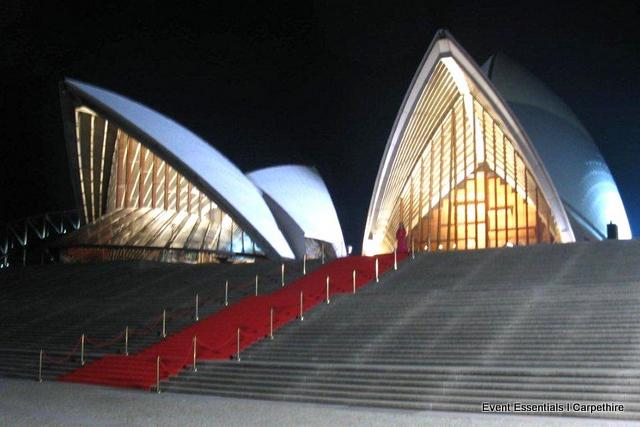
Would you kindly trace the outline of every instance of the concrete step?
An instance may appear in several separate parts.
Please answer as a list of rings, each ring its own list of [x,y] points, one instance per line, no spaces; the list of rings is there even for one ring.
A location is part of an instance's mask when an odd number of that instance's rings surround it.
[[[295,322],[276,331],[274,340],[265,340],[254,345],[242,353],[242,362],[203,363],[195,374],[187,370],[166,384],[167,391],[397,408],[479,411],[481,401],[619,401],[625,403],[625,413],[598,415],[640,420],[640,314],[637,309],[640,298],[640,265],[621,251],[630,249],[640,258],[640,243],[607,244],[587,246],[582,244],[459,253],[424,255],[402,264],[398,270],[385,275],[380,285],[370,284],[353,295],[335,297],[330,305],[321,304],[305,315],[305,322]],[[620,260],[614,271],[595,266],[600,260]]]
[[[399,409],[479,412],[483,401],[503,402],[504,398],[484,395],[480,396],[429,394],[414,395],[412,399],[405,396],[383,395],[372,393],[355,395],[349,392],[336,392],[324,393],[316,390],[294,389],[245,388],[241,391],[237,388],[211,388],[207,389],[183,387],[168,385],[163,389],[172,392],[206,394],[228,397],[238,397],[273,400],[284,400],[298,402],[307,402],[333,404],[351,406],[360,406]],[[553,414],[557,415],[582,416],[609,418],[632,419],[636,420],[640,418],[640,405],[624,404],[624,412],[612,413],[587,413]],[[526,399],[527,403],[546,403],[550,402],[546,399]],[[568,395],[566,400],[553,401],[564,404],[577,402]],[[593,400],[588,400],[583,403],[591,403]]]

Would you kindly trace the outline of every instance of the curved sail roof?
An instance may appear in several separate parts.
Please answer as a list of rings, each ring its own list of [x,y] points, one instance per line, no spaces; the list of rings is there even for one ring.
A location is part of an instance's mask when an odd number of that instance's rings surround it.
[[[259,191],[239,169],[223,155],[202,139],[181,125],[141,104],[107,90],[72,79],[65,79],[65,87],[89,106],[125,127],[151,149],[161,156],[177,170],[196,184],[213,200],[221,206],[248,232],[270,257],[295,258],[292,251]]]
[[[379,244],[376,240],[381,238],[379,231],[380,225],[386,221],[391,212],[392,204],[399,196],[400,187],[392,183],[408,179],[405,175],[407,166],[399,163],[398,158],[407,147],[402,148],[402,138],[408,123],[416,107],[423,89],[430,79],[439,63],[443,63],[454,81],[458,91],[462,94],[467,94],[471,91],[483,101],[503,123],[507,133],[512,136],[516,147],[527,167],[537,179],[540,189],[547,199],[552,214],[558,225],[561,242],[571,242],[576,240],[565,209],[552,180],[534,146],[509,106],[475,62],[447,31],[441,30],[436,34],[420,64],[406,94],[389,137],[379,169],[368,213],[363,242],[363,252],[367,254],[375,252]]]
[[[341,257],[346,255],[344,239],[335,208],[328,190],[322,178],[314,168],[300,165],[282,165],[254,171],[247,174],[253,183],[261,189],[279,205],[297,224],[304,231],[304,237],[325,241],[331,243],[337,256]]]
[[[556,186],[572,220],[597,238],[605,238],[606,225],[611,221],[618,225],[619,237],[625,239],[631,238],[631,232],[627,216],[617,187],[609,169],[592,138],[569,107],[542,82],[525,69],[502,54],[491,57],[482,67],[518,118],[536,148]]]

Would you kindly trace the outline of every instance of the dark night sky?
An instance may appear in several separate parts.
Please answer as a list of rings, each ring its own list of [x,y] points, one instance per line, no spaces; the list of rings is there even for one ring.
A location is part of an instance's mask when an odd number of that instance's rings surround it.
[[[1,2],[0,23],[2,137],[0,157],[1,207],[0,222],[46,211],[73,207],[58,97],[58,83],[65,75],[99,85],[143,103],[183,124],[212,144],[245,171],[276,164],[293,163],[316,165],[325,180],[334,200],[347,242],[359,248],[374,180],[387,137],[408,85],[437,28],[447,28],[480,64],[495,51],[502,51],[534,73],[568,103],[595,138],[620,188],[635,237],[640,233],[640,170],[636,163],[640,156],[640,13],[635,2],[619,3],[602,2],[598,9],[588,9],[585,2],[560,7],[531,2],[528,7],[469,6],[470,2],[439,1],[447,6],[434,7],[424,3],[376,2],[281,2],[269,7],[258,2],[230,8],[230,2],[203,2],[201,7],[160,7],[160,2],[130,1],[113,7],[105,2],[44,2],[40,4]]]

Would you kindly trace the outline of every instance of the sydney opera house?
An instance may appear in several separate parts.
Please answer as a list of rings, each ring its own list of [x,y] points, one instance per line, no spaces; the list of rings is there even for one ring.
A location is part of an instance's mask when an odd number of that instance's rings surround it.
[[[336,212],[325,184],[314,168],[295,165],[271,167],[245,174],[213,147],[185,128],[156,112],[127,98],[82,82],[68,79],[61,84],[61,97],[66,140],[77,206],[81,209],[84,226],[60,241],[61,257],[67,260],[145,259],[162,261],[207,262],[219,260],[244,260],[262,257],[277,259],[302,259],[305,255],[311,258],[345,256],[345,246]]]
[[[395,233],[400,223],[404,224],[414,250],[461,250],[604,239],[608,223],[617,224],[620,239],[631,238],[630,226],[617,187],[603,158],[589,134],[569,108],[540,81],[504,56],[495,54],[480,68],[447,31],[440,30],[432,42],[415,75],[392,128],[378,173],[368,213],[363,242],[364,255],[392,251],[396,238]]]
[[[8,385],[20,403],[4,405],[27,419],[59,420],[104,414],[105,425],[120,416],[129,425],[133,416],[148,424],[150,413],[158,413],[158,423],[186,424],[201,416],[203,426],[223,417],[259,425],[324,424],[332,417],[344,424],[423,425],[433,419],[450,424],[523,424],[525,419],[504,416],[536,415],[530,423],[542,425],[541,416],[563,416],[574,425],[580,416],[640,421],[640,312],[640,241],[630,239],[630,226],[614,179],[591,136],[570,109],[540,81],[499,53],[479,67],[448,32],[439,30],[419,65],[392,127],[373,188],[363,239],[363,256],[349,256],[330,192],[316,168],[285,164],[243,172],[212,145],[170,119],[119,94],[68,78],[60,84],[63,123],[76,205],[72,232],[61,231],[47,242],[63,263],[7,269],[0,274],[3,349],[0,353],[0,375],[31,380],[32,388]],[[106,387],[87,392],[75,383],[156,391],[116,395]],[[403,225],[411,254],[395,252]],[[297,261],[315,258],[337,258],[325,263]],[[53,379],[67,383],[59,389],[47,382]],[[73,399],[52,399],[58,390]]]
[[[447,31],[439,31],[419,66],[397,116],[380,165],[369,208],[363,242],[364,255],[393,251],[396,241],[395,233],[401,223],[406,227],[411,247],[417,251],[462,250],[605,239],[607,223],[617,224],[620,238],[632,237],[620,195],[609,170],[591,137],[568,107],[539,80],[501,54],[493,56],[480,68]],[[252,259],[259,256],[275,259],[347,255],[340,224],[327,188],[315,168],[293,165],[272,167],[245,174],[207,142],[165,116],[115,93],[68,78],[61,85],[63,117],[77,206],[81,209],[84,226],[58,243],[64,260],[127,259],[198,262]]]

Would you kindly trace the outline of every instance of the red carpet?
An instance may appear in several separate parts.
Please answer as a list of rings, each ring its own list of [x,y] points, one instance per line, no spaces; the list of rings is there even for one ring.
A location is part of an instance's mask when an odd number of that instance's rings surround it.
[[[197,337],[197,360],[228,359],[236,355],[237,328],[240,328],[240,351],[268,336],[270,327],[270,308],[274,309],[273,331],[298,317],[300,310],[300,293],[303,292],[303,312],[326,300],[326,276],[330,277],[330,295],[353,292],[352,272],[356,269],[356,288],[360,287],[375,278],[375,259],[371,257],[354,256],[336,260],[269,295],[247,297],[172,335],[139,353],[127,356],[121,355],[109,355],[61,377],[61,381],[150,389],[156,385],[156,357],[160,356],[160,380],[177,375],[181,370],[193,364],[193,336]],[[393,268],[393,254],[379,256],[379,274]],[[398,262],[406,256],[398,254]]]

